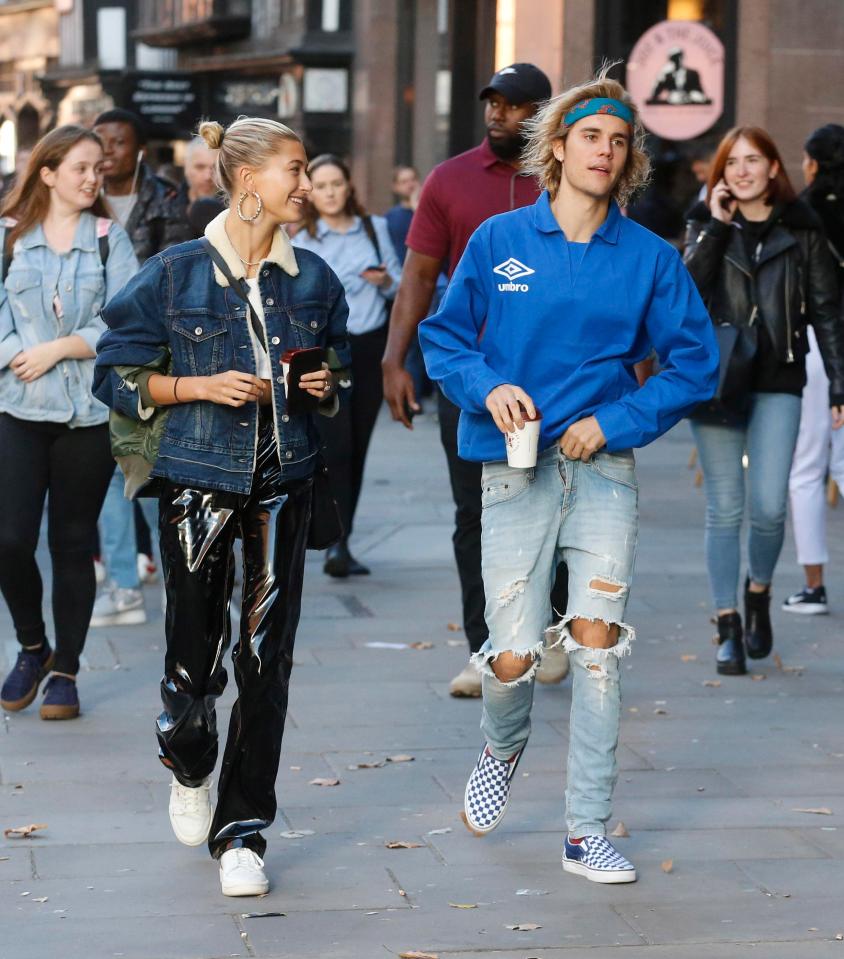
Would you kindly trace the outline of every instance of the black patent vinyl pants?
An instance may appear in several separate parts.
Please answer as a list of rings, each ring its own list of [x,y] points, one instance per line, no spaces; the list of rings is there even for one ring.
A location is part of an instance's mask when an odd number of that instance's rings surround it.
[[[231,656],[239,695],[233,707],[218,782],[218,800],[209,836],[211,856],[219,857],[231,841],[263,855],[267,843],[260,831],[273,823],[277,809],[275,786],[285,721],[295,635],[299,619],[307,536],[311,506],[312,478],[285,481],[280,468],[271,417],[264,416],[260,427],[256,470],[251,494],[243,495],[204,490],[167,483],[160,499],[160,542],[167,600],[165,674],[161,684],[163,708],[156,725],[161,759],[183,785],[197,786],[214,771],[218,750],[215,704],[228,682],[224,659],[231,637],[229,606],[233,590],[235,537],[242,537],[243,569],[243,597],[239,636]]]

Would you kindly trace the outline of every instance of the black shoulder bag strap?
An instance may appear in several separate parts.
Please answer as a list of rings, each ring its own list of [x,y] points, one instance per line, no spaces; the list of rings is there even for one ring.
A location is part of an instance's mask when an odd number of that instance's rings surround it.
[[[365,213],[361,218],[364,229],[375,250],[377,261],[379,265],[384,263],[380,246],[371,216]]]
[[[203,237],[201,242],[205,250],[228,282],[232,290],[246,305],[251,327],[259,342],[269,356],[269,351],[264,329],[257,316],[248,295],[248,288],[244,279],[234,277],[229,268],[224,258],[220,253],[210,242],[207,238]]]

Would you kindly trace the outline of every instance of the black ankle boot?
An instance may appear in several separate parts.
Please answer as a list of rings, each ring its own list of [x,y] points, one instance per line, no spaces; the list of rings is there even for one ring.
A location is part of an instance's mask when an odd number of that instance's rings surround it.
[[[351,557],[345,540],[341,540],[327,550],[324,565],[324,573],[335,578],[347,578],[350,574],[350,567]]]
[[[745,585],[745,643],[747,654],[751,659],[761,659],[766,657],[771,653],[773,642],[772,627],[770,617],[770,586],[763,592],[750,592],[748,579]]]
[[[727,675],[746,675],[746,668],[744,648],[742,640],[743,635],[741,618],[737,611],[717,616],[717,622],[718,634],[716,638],[718,642],[718,648],[716,656],[716,666],[718,674]]]

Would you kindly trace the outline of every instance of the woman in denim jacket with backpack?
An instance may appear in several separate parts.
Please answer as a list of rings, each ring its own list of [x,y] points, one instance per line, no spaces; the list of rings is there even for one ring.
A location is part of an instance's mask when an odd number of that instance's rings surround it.
[[[63,126],[47,134],[34,148],[27,167],[4,206],[0,228],[3,284],[0,288],[0,589],[9,607],[21,649],[0,691],[1,708],[16,712],[35,700],[41,681],[50,673],[40,711],[43,719],[71,719],[80,713],[75,680],[97,588],[92,558],[97,520],[114,466],[108,443],[108,409],[92,396],[91,381],[97,339],[105,327],[98,315],[102,306],[138,269],[128,235],[110,220],[101,196],[103,150],[98,136],[79,126]],[[48,642],[42,612],[42,582],[35,557],[45,499],[48,503],[48,535],[51,558],[55,651]]]
[[[275,790],[301,596],[319,442],[313,412],[298,412],[287,392],[296,389],[324,414],[336,413],[335,377],[325,364],[286,384],[282,364],[286,352],[311,348],[333,349],[341,365],[348,363],[345,298],[341,284],[325,262],[310,252],[293,250],[282,225],[298,222],[311,187],[303,145],[295,133],[272,119],[240,118],[225,131],[216,123],[202,123],[199,133],[217,154],[217,180],[233,202],[206,227],[205,238],[174,246],[151,258],[103,314],[109,329],[99,341],[94,393],[115,410],[138,421],[168,412],[152,474],[159,488],[159,531],[167,601],[165,674],[161,684],[163,708],[157,723],[160,758],[173,775],[169,812],[175,836],[186,845],[207,844],[219,863],[222,893],[231,896],[261,895],[270,887],[261,860],[267,842],[260,833],[273,822],[276,810]],[[243,578],[240,635],[232,655],[238,691],[218,779],[216,811],[212,811],[210,788],[218,750],[215,703],[228,681],[223,659],[231,637],[229,610],[234,578],[234,538],[242,538]],[[170,373],[154,372],[164,349],[170,353]],[[125,367],[147,367],[147,374],[129,375]]]

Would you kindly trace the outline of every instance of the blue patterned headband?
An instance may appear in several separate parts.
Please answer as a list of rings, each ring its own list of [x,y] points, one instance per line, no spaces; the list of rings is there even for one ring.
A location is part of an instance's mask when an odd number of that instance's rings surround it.
[[[633,125],[633,113],[628,105],[616,99],[596,97],[578,101],[564,117],[564,126],[570,127],[579,120],[592,115],[611,115],[623,119],[632,129]]]

